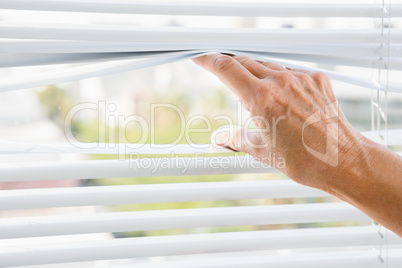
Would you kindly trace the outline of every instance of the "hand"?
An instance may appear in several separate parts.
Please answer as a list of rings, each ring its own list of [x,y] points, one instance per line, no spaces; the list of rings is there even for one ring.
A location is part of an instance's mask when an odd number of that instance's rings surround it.
[[[258,160],[269,165],[273,163],[272,158],[285,159],[285,165],[274,166],[297,182],[323,190],[340,198],[357,207],[373,219],[402,236],[402,158],[387,148],[364,137],[352,128],[339,108],[328,77],[321,73],[286,68],[269,62],[258,62],[246,57],[213,54],[193,59],[196,63],[218,76],[241,100],[245,108],[249,110],[258,130],[253,132],[243,129],[218,134],[216,143],[248,153]]]
[[[280,170],[294,180],[302,184],[330,191],[332,181],[343,175],[342,172],[355,161],[360,152],[364,138],[352,128],[339,108],[328,77],[322,73],[303,70],[289,69],[273,63],[256,61],[246,57],[212,54],[193,59],[197,64],[210,71],[221,79],[240,99],[243,105],[250,113],[257,128],[256,132],[237,127],[235,131],[227,132],[220,132],[216,137],[216,143],[240,151],[248,153],[256,159]]]

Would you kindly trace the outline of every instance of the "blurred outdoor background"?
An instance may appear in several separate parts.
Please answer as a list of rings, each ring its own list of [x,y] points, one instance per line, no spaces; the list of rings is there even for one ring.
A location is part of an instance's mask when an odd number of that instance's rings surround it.
[[[107,142],[116,143],[136,143],[140,138],[141,129],[134,123],[123,129],[118,125],[104,123],[99,117],[100,113],[129,116],[136,113],[150,121],[150,103],[168,103],[179,107],[188,118],[195,115],[207,116],[212,124],[212,131],[208,133],[193,134],[192,139],[194,143],[210,143],[210,133],[218,127],[228,124],[223,120],[212,120],[218,115],[228,115],[238,124],[237,98],[214,76],[197,66],[191,60],[187,60],[145,69],[61,84],[2,93],[0,99],[0,140],[37,142],[66,141],[64,125],[65,116],[73,106],[83,103],[103,103],[115,105],[116,109],[100,111],[84,111],[77,114],[72,125],[72,130],[77,140],[84,142],[98,142],[100,132],[104,132]],[[46,12],[29,12],[0,10],[0,20],[11,22],[44,22],[67,23],[124,24],[144,26],[175,26],[232,28],[241,27],[306,29],[311,28],[336,29],[356,29],[381,26],[378,21],[371,19],[340,19],[272,18],[240,18],[132,15],[98,14],[75,14],[62,12],[55,17]],[[55,181],[1,183],[0,189],[14,189],[60,187],[77,187],[132,184],[194,182],[217,181],[287,179],[283,174],[193,176],[140,178],[121,178]],[[337,200],[329,198],[319,200],[299,198],[297,199],[261,199],[255,200],[192,202],[72,208],[44,209],[33,211],[0,211],[0,217],[26,216],[29,212],[37,215],[91,213],[101,211],[119,211],[173,209],[208,207],[300,203]],[[368,89],[333,81],[333,87],[342,109],[353,126],[361,131],[371,130],[371,97],[373,93]],[[155,114],[156,128],[156,143],[163,144],[175,140],[182,126],[176,112],[166,108],[159,108]],[[292,225],[244,226],[153,231],[111,234],[116,237],[144,236],[224,231],[231,231],[273,229],[295,227]],[[117,157],[112,155],[8,155],[0,155],[0,162],[60,160],[66,161],[80,159],[103,159]],[[401,127],[402,97],[396,94],[388,94],[388,104],[389,128]],[[377,78],[378,70],[339,66],[309,65],[364,77],[369,80]],[[5,77],[66,67],[56,66],[26,67],[7,69],[0,69],[0,76]],[[314,226],[335,226],[361,224],[352,222],[326,224],[314,224]],[[205,122],[193,121],[192,128],[206,129]],[[398,80],[398,74],[390,72],[390,79]],[[243,122],[248,118],[247,112],[243,110],[242,115]],[[399,27],[398,21],[389,27]],[[306,224],[299,227],[311,227]]]

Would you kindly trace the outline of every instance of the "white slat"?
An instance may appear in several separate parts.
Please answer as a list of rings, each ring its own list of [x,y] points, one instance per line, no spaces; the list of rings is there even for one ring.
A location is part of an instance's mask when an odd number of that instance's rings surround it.
[[[150,44],[127,42],[102,42],[54,40],[14,40],[2,39],[0,43],[0,51],[3,53],[9,53],[22,55],[26,54],[35,53],[45,54],[52,53],[64,53],[68,54],[81,53],[103,53],[126,52],[167,52],[189,50],[224,50],[245,51],[264,52],[287,53],[334,56],[375,57],[381,55],[386,56],[389,52],[390,57],[402,57],[401,44],[391,44],[381,48],[379,44],[339,44],[335,45],[327,44],[314,44],[294,46],[290,44],[266,45],[232,44],[186,44],[174,43]]]
[[[355,76],[347,75],[339,72],[333,71],[326,69],[304,66],[293,62],[280,59],[265,57],[257,53],[250,51],[241,52],[235,51],[233,52],[237,55],[240,55],[252,58],[252,59],[264,61],[268,61],[279,64],[285,66],[297,69],[302,69],[314,71],[322,72],[329,76],[332,79],[351,84],[367,88],[383,91],[387,90],[387,92],[402,92],[402,83],[397,80],[387,80],[389,81],[382,80],[378,82],[364,78]]]
[[[0,81],[0,92],[8,91],[25,88],[29,88],[64,82],[68,82],[87,78],[101,76],[144,68],[155,66],[161,64],[173,62],[199,56],[203,54],[196,51],[191,51],[184,54],[180,52],[173,53],[168,56],[162,56],[155,59],[133,60],[114,61],[101,63],[87,64],[87,65],[58,70],[54,70],[32,75],[27,75],[23,77],[19,76],[19,80],[13,77]]]
[[[104,13],[138,14],[176,15],[207,16],[245,16],[256,17],[260,16],[265,17],[361,17],[380,18],[388,15],[387,11],[382,9],[380,4],[325,4],[313,3],[315,4],[304,3],[300,4],[296,3],[250,3],[228,2],[155,2],[148,1],[138,2],[94,1],[36,0],[2,0],[0,8],[5,9],[32,10],[51,11],[85,12]],[[402,15],[402,8],[400,4],[393,4],[392,7],[391,17],[397,17]]]
[[[325,55],[313,55],[294,53],[278,53],[269,52],[265,53],[260,53],[264,56],[280,59],[287,60],[293,60],[303,62],[308,62],[339,66],[351,66],[367,68],[371,68],[378,69],[378,68],[385,69],[384,64],[380,60],[379,55],[372,57],[364,56],[360,57],[352,56]],[[393,70],[402,70],[402,64],[400,58],[388,57],[389,64],[388,69]]]
[[[277,172],[276,170],[259,162],[248,156],[241,156],[239,157],[205,157],[159,158],[148,158],[129,160],[98,160],[58,162],[22,163],[4,164],[0,165],[0,182],[9,181],[53,180],[74,179],[108,178],[127,177],[146,177],[169,176],[203,175],[224,174],[265,173]],[[162,162],[165,168],[161,168]]]
[[[65,24],[39,24],[31,23],[26,25],[22,24],[16,25],[0,24],[0,38],[24,39],[57,40],[98,41],[106,42],[112,40],[116,42],[138,42],[154,44],[169,43],[175,43],[226,44],[231,43],[240,44],[244,44],[246,39],[248,45],[266,45],[290,43],[295,45],[300,44],[325,44],[366,43],[379,43],[387,41],[387,37],[381,34],[380,29],[368,30],[329,30],[273,29],[220,29],[173,27],[167,27],[153,28],[113,25],[93,25],[87,24],[83,25]],[[392,29],[390,34],[391,42],[396,43],[402,43],[402,30]]]
[[[7,266],[24,265],[34,265],[50,263],[59,263],[108,259],[134,258],[160,256],[181,255],[244,251],[290,249],[356,246],[385,245],[385,240],[377,232],[377,228],[370,226],[363,227],[343,227],[307,229],[281,230],[259,231],[230,233],[202,234],[171,236],[116,239],[81,243],[34,246],[29,246],[22,248],[4,248],[0,254],[0,262]],[[389,232],[387,241],[389,245],[402,243],[402,239],[393,233]],[[219,264],[218,260],[215,265]]]
[[[193,256],[181,261],[161,261],[135,262],[135,264],[112,266],[116,268],[130,268],[134,267],[149,268],[242,268],[265,268],[269,267],[280,268],[337,268],[341,267],[366,268],[383,268],[385,264],[387,268],[400,268],[402,263],[402,249],[394,249],[388,250],[387,256],[387,264],[382,263],[378,256],[378,251],[370,249],[371,250],[333,251],[311,253],[295,254],[290,253],[284,254],[260,254],[256,256],[237,256],[236,254],[226,257],[216,257],[214,254],[204,255],[198,258]],[[87,268],[87,266],[83,266],[79,268]]]
[[[110,154],[131,155],[131,158],[136,155],[170,155],[173,153],[176,155],[180,154],[181,155],[190,154],[188,155],[200,154],[233,153],[233,151],[219,146],[214,146],[211,144],[149,144],[137,143],[102,143],[94,142],[90,143],[76,142],[16,142],[4,140],[0,140],[0,153],[27,154],[35,153],[48,154],[64,154],[68,153],[81,154]]]
[[[87,78],[113,74],[121,72],[154,66],[159,64],[168,63],[198,56],[207,53],[194,53],[190,52],[185,55],[178,55],[174,54],[168,57],[163,57],[156,59],[117,61],[102,63],[98,63],[64,69],[48,71],[37,74],[32,74],[21,77],[9,77],[0,81],[0,92],[4,92],[9,91],[27,88],[31,88],[53,84],[74,81]],[[382,87],[364,78],[354,77],[331,71],[327,71],[313,68],[316,71],[322,71],[331,77],[337,80],[369,88],[384,90]],[[265,59],[282,65],[297,68],[295,64],[289,63],[276,59],[270,59],[258,56]],[[395,85],[395,81],[389,83],[389,91],[401,92],[401,88],[399,84]],[[259,54],[242,53],[234,51],[225,51],[229,53],[243,54],[255,58]]]
[[[0,140],[0,153],[27,154],[39,153],[42,154],[68,154],[72,153],[77,154],[110,154],[131,155],[131,158],[136,155],[144,154],[153,155],[170,155],[173,153],[176,155],[212,154],[233,153],[233,151],[219,146],[215,146],[212,144],[176,144],[172,145],[168,144],[153,144],[131,143],[102,143],[94,142],[90,143],[76,142],[18,142],[6,140]],[[402,129],[391,129],[387,131],[388,145],[402,145]],[[383,141],[377,131],[367,131],[362,133],[363,135],[377,142],[382,143]]]
[[[176,53],[173,51],[169,51],[165,52],[127,52],[105,53],[76,53],[62,54],[56,53],[52,54],[48,53],[38,54],[22,54],[18,53],[10,54],[0,54],[2,60],[0,63],[0,68],[10,67],[31,66],[77,63],[98,62],[121,60],[121,59],[130,60],[135,60],[147,58],[154,58]],[[259,52],[262,56],[286,60],[291,60],[303,62],[308,62],[339,66],[351,66],[376,69],[380,68],[385,69],[384,63],[380,61],[380,56],[378,55],[370,57],[368,56],[359,56],[361,57],[346,55],[348,56],[330,55],[312,55],[304,53],[289,53],[267,52]],[[402,70],[402,58],[390,56],[387,60],[389,63],[388,69],[393,70]]]
[[[260,206],[231,207],[213,208],[166,210],[127,212],[101,213],[90,215],[53,216],[10,218],[0,221],[0,238],[16,238],[38,236],[45,236],[87,233],[120,232],[188,228],[217,226],[238,226],[319,222],[354,221],[369,221],[370,219],[363,213],[347,203],[315,203],[313,204],[303,204]]]
[[[180,52],[173,52],[167,56],[162,56],[156,59],[132,60],[112,61],[112,62],[89,64],[82,66],[49,71],[38,74],[5,78],[0,81],[0,92],[29,88],[72,81],[87,78],[106,75],[138,69],[195,57],[214,52],[220,52],[241,55],[264,61],[268,61],[296,69],[304,69],[323,72],[331,78],[343,82],[371,89],[377,89],[383,91],[386,89],[390,92],[402,92],[402,83],[399,81],[380,81],[380,83],[370,80],[366,78],[347,75],[337,72],[323,69],[303,66],[282,59],[265,57],[256,52],[248,52],[233,50],[216,49],[212,48],[208,50]],[[146,44],[150,46],[153,44]],[[281,46],[281,44],[276,45]]]
[[[105,186],[43,189],[15,190],[6,190],[0,191],[0,210],[17,209],[26,209],[73,206],[92,206],[120,204],[133,204],[194,201],[209,200],[234,200],[268,198],[290,198],[313,197],[328,197],[330,195],[322,191],[312,188],[300,185],[290,180],[271,180],[269,181],[249,181],[187,183],[152,184],[144,185]]]
[[[80,63],[95,62],[101,62],[117,60],[129,60],[161,57],[167,54],[173,52],[168,51],[166,52],[130,52],[108,53],[70,53],[66,54],[62,53],[24,53],[26,54],[18,53],[1,53],[0,56],[3,59],[0,63],[0,68],[5,68],[25,66],[35,66],[44,65],[65,64]]]

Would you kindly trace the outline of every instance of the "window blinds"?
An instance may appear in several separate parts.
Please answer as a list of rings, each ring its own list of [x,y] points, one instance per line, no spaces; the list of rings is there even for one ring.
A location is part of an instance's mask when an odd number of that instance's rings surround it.
[[[150,159],[147,168],[136,165],[145,158],[130,160],[87,160],[1,163],[0,168],[0,182],[24,182],[50,180],[140,177],[235,174],[249,174],[250,181],[178,183],[142,185],[73,187],[45,189],[4,190],[0,192],[0,211],[22,210],[33,211],[24,216],[2,218],[0,222],[0,267],[37,266],[65,263],[66,267],[92,267],[92,261],[103,260],[108,267],[184,267],[338,267],[402,267],[402,241],[397,235],[376,224],[342,227],[318,227],[317,223],[354,221],[366,223],[370,219],[355,208],[343,202],[213,207],[116,212],[39,216],[35,215],[35,209],[133,204],[260,199],[329,198],[326,193],[297,184],[289,180],[253,180],[255,173],[272,173],[277,171],[262,164],[249,166],[242,164],[252,160],[247,156],[225,156],[228,162],[226,168],[212,169],[198,164],[197,157],[168,158],[168,168],[162,169]],[[373,90],[372,111],[373,129],[364,135],[389,146],[401,146],[401,129],[387,130],[387,109],[379,98],[391,92],[402,93],[402,83],[398,78],[398,73],[402,68],[402,31],[398,28],[402,14],[402,4],[385,1],[376,3],[273,3],[151,2],[111,1],[1,0],[0,9],[16,12],[47,12],[62,17],[68,12],[101,13],[145,15],[232,16],[270,18],[333,18],[341,21],[347,18],[371,19],[373,23],[358,29],[340,28],[324,29],[320,26],[306,29],[222,28],[207,28],[178,26],[149,27],[116,24],[30,23],[0,20],[0,69],[47,65],[55,66],[54,70],[27,73],[23,75],[4,77],[0,80],[0,92],[6,92],[102,76],[184,60],[212,52],[231,53],[274,62],[290,67],[322,71],[336,80]],[[119,144],[43,143],[0,141],[1,154],[39,155],[44,154],[118,154]],[[84,239],[89,234],[214,227],[256,226],[257,231],[197,233],[182,235],[171,235],[85,241],[62,242],[65,237],[78,235]],[[207,153],[203,161],[219,159],[229,150],[208,146],[176,145],[167,148],[161,145],[124,146],[125,154],[162,155],[172,152],[188,155]],[[279,224],[309,224],[307,228],[258,230],[258,227]],[[368,77],[343,71],[343,66],[353,66],[376,73]]]
[[[210,29],[177,27],[159,28],[148,28],[123,25],[107,25],[31,24],[27,25],[3,22],[1,37],[6,39],[1,44],[1,52],[6,54],[1,67],[7,67],[79,62],[110,61],[124,58],[133,60],[93,65],[66,70],[54,71],[37,75],[28,75],[23,78],[8,78],[1,81],[0,90],[4,91],[69,81],[147,67],[198,56],[210,51],[217,51],[237,54],[266,59],[291,67],[298,68],[304,67],[285,60],[294,60],[336,65],[349,65],[373,68],[382,68],[384,63],[380,58],[387,58],[387,69],[402,69],[400,57],[401,52],[402,32],[397,29],[392,29],[388,38],[381,29],[337,30],[330,31],[315,29],[304,30],[288,29],[263,30],[259,29]],[[203,3],[141,3],[123,2],[119,3],[86,1],[42,1],[37,3],[29,1],[3,1],[1,7],[10,9],[97,12],[107,12],[143,14],[171,14],[169,10],[175,10],[172,14],[183,14],[194,15],[190,10],[201,15],[239,15],[248,4],[224,3],[219,4]],[[363,17],[388,18],[392,15],[396,17],[402,12],[402,4],[394,4],[391,11],[379,4],[347,5],[312,4],[308,5],[280,4],[255,4],[248,7],[250,13],[246,12],[245,16],[260,16],[270,9],[266,16],[284,16],[298,17],[302,16],[325,17],[329,16],[342,17]],[[374,89],[384,89],[385,81],[369,81],[363,78],[321,70],[334,79]],[[400,92],[401,81],[386,81],[388,91]],[[390,46],[378,46],[386,43]]]

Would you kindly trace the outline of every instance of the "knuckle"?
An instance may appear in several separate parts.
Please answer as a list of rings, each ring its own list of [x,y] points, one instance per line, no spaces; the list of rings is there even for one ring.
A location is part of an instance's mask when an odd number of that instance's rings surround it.
[[[251,69],[260,67],[260,71],[264,70],[263,66],[259,64],[254,60],[247,57],[242,57],[244,56],[239,57],[237,56],[235,57],[234,57],[237,61],[247,69]]]
[[[284,68],[278,64],[270,62],[264,62],[263,65],[273,70],[284,70]]]
[[[229,56],[225,55],[219,55],[213,59],[213,64],[218,72],[224,72],[231,68],[231,67],[233,63],[233,58]]]
[[[312,79],[312,77],[305,73],[298,73],[297,76],[300,80],[307,82],[310,82]]]
[[[247,69],[252,66],[253,63],[252,60],[248,59],[242,59],[237,61]]]
[[[281,88],[297,88],[300,84],[299,80],[296,76],[291,73],[283,71],[276,73],[277,86],[278,86]]]
[[[295,78],[296,77],[292,74],[288,72],[282,71],[277,74],[277,78],[283,83],[290,83],[294,82]]]
[[[252,59],[242,56],[234,56],[233,58],[240,62],[241,63],[246,63]]]
[[[313,72],[311,75],[312,79],[316,82],[320,82],[319,83],[326,81],[328,78],[324,73],[320,72]]]

